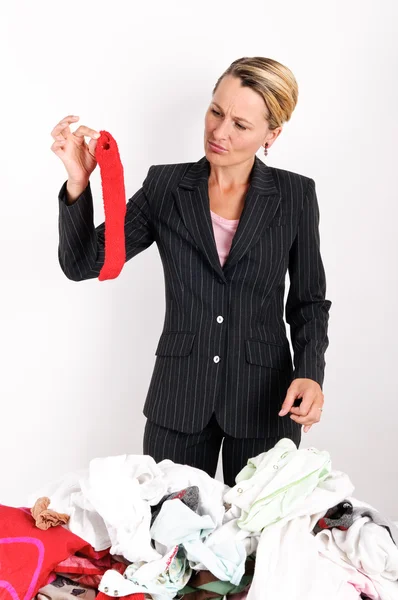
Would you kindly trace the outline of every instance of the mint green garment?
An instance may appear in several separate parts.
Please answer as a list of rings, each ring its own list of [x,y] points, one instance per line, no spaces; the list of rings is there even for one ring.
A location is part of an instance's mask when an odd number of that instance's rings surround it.
[[[329,453],[325,451],[320,451],[314,448],[298,449],[292,440],[285,438],[277,443],[272,449],[249,460],[247,464],[236,477],[236,485],[225,494],[224,500],[241,508],[242,512],[237,521],[238,526],[244,530],[256,533],[271,525],[283,520],[287,521],[291,512],[310,495],[313,491],[328,475],[331,471],[331,461]]]

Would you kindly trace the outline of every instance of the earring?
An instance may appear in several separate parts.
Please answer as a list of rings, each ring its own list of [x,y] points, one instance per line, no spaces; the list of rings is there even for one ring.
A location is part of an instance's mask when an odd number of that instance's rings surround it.
[[[267,151],[268,143],[269,142],[267,142],[264,147],[264,154],[267,155],[268,155],[268,149]]]

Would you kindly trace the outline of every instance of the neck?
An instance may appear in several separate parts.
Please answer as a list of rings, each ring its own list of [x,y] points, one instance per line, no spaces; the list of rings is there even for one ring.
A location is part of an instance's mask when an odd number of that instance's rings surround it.
[[[209,186],[218,188],[221,190],[227,190],[244,187],[248,185],[250,179],[250,175],[255,161],[255,157],[251,157],[250,159],[241,163],[226,166],[210,163],[210,173],[208,181]]]

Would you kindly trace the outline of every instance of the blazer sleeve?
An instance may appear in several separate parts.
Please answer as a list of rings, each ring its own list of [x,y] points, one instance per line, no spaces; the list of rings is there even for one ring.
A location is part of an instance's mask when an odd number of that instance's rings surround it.
[[[327,332],[328,328],[329,312],[332,303],[325,298],[326,290],[326,282],[325,273],[320,251],[319,210],[314,179],[309,179],[308,185],[296,236],[289,253],[289,268],[290,286],[286,303],[286,320],[290,327],[290,332],[294,356],[294,371],[293,378],[307,378],[317,381],[322,388],[324,379],[325,361],[325,353],[329,343]]]
[[[105,260],[105,222],[95,227],[93,219],[93,200],[90,182],[76,201],[69,206],[66,202],[66,181],[61,188],[58,198],[59,208],[59,218],[58,222],[59,234],[58,257],[59,263],[65,275],[73,281],[80,281],[98,277]],[[155,240],[150,210],[146,193],[146,186],[152,167],[151,166],[141,188],[129,199],[127,203],[124,229],[125,233],[126,257],[126,262],[139,253],[150,246]]]

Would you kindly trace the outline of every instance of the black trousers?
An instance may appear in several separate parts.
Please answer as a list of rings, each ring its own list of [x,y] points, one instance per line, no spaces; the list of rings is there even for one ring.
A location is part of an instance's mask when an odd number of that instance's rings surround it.
[[[144,433],[143,446],[143,453],[153,457],[157,463],[166,458],[176,463],[184,464],[202,469],[214,478],[216,472],[221,444],[222,444],[222,461],[224,482],[232,488],[235,484],[235,477],[246,464],[249,459],[274,447],[280,438],[276,437],[270,438],[234,438],[224,433],[213,415],[209,423],[202,431],[192,434],[188,434],[165,428],[147,420]],[[292,439],[298,448],[301,440],[301,430],[299,430],[297,439]]]

